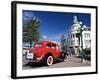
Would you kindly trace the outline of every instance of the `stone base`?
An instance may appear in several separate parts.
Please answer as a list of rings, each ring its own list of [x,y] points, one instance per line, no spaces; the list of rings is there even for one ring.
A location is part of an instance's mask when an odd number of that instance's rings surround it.
[[[84,58],[82,62],[81,60],[81,63],[85,63],[85,59]]]

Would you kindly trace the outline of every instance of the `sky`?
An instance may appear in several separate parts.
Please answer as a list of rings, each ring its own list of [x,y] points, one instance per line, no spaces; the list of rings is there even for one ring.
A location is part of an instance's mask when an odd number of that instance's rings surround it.
[[[23,20],[26,20],[27,19],[35,16],[39,18],[40,22],[40,27],[39,31],[41,32],[42,40],[47,40],[54,41],[59,43],[61,39],[61,35],[64,34],[66,38],[71,28],[72,23],[74,15],[75,16],[77,16],[78,21],[82,21],[82,24],[87,26],[90,27],[91,27],[91,21],[90,23],[91,19],[91,15],[86,13],[75,13],[71,12],[73,13],[63,12],[52,12],[48,11],[50,12],[46,11],[35,11],[27,10],[23,10]]]

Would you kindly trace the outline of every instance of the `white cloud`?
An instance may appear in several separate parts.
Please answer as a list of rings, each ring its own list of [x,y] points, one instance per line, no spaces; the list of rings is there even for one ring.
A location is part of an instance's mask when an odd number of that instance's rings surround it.
[[[44,41],[46,40],[47,41],[51,41],[59,44],[60,46],[60,43],[61,35],[59,35],[47,36],[44,35],[44,37],[43,35],[41,39]]]
[[[43,36],[41,37],[46,39],[47,37],[48,36]]]

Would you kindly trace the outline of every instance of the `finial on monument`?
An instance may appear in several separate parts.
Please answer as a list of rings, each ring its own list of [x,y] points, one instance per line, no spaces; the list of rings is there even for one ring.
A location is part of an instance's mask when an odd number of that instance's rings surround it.
[[[73,19],[73,23],[76,24],[78,23],[77,18],[77,16],[74,16]]]
[[[77,16],[73,16],[75,17],[73,18],[77,20]]]

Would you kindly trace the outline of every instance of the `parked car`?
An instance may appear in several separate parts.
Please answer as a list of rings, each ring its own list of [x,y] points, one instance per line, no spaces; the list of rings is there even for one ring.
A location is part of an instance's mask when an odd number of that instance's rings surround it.
[[[26,56],[27,61],[30,62],[34,63],[35,62],[39,62],[44,64],[48,66],[52,65],[53,64],[55,60],[59,60],[62,59],[63,61],[67,61],[68,58],[66,53],[65,52],[60,50],[60,46],[56,43],[48,41],[43,41],[41,42],[35,43],[33,48],[31,48],[28,52]]]

